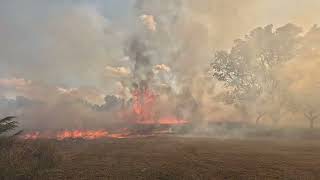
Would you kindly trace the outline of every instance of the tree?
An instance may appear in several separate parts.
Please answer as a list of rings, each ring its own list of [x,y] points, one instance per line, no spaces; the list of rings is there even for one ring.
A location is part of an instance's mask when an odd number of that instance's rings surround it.
[[[222,82],[227,87],[228,91],[225,101],[234,105],[244,112],[244,118],[248,116],[249,107],[253,107],[258,103],[258,99],[264,99],[265,103],[269,105],[268,112],[261,112],[261,108],[256,119],[257,123],[266,113],[276,123],[280,118],[280,111],[284,101],[282,88],[275,74],[278,67],[288,61],[295,57],[299,49],[299,43],[301,38],[299,34],[303,31],[298,27],[292,24],[288,24],[273,31],[273,25],[269,25],[263,28],[259,27],[250,32],[244,39],[239,39],[235,41],[233,46],[230,51],[217,51],[214,56],[211,66],[213,70],[213,77]]]
[[[304,54],[306,54],[306,52],[309,56],[313,56],[310,58],[313,62],[311,63],[317,63],[316,61],[320,58],[320,53],[319,55],[320,49],[320,28],[316,25],[314,25],[308,33],[304,36],[303,41],[303,46]],[[309,97],[313,99],[308,101],[309,103],[305,105],[304,112],[304,116],[309,120],[310,124],[310,128],[314,128],[314,124],[316,119],[318,119],[320,115],[319,108],[320,103],[319,102],[319,97],[318,93],[319,89],[319,84],[317,84],[314,80],[313,85],[313,87],[308,89],[309,93]],[[310,76],[317,78],[319,74],[315,73]],[[315,65],[314,67],[317,67],[316,64]]]
[[[298,92],[292,91],[288,91],[291,97],[291,99],[287,101],[287,107],[293,112],[301,112],[305,118],[309,121],[309,125],[310,129],[311,129],[315,128],[315,124],[316,120],[320,117],[320,113],[319,108],[320,104],[320,100],[318,96],[318,91],[312,90],[314,91],[310,93],[310,88],[306,87],[304,87],[301,92],[300,88]]]
[[[320,84],[318,79],[319,75],[320,53],[320,29],[318,26],[314,25],[301,39],[300,49],[298,54],[284,69],[286,72],[286,77],[281,81],[286,81],[288,85],[288,90],[286,91],[289,96],[288,100],[289,104],[287,104],[290,109],[294,112],[300,112],[309,122],[309,126],[311,129],[315,127],[315,121],[319,118],[320,112],[320,101],[319,90]]]
[[[319,117],[319,115],[317,111],[312,108],[308,108],[308,109],[309,110],[305,111],[304,116],[309,120],[310,124],[310,128],[313,129],[314,127],[315,120]]]

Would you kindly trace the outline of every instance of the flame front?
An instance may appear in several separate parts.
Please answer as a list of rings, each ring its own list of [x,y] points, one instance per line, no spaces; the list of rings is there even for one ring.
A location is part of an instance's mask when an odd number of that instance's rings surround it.
[[[30,133],[25,134],[21,137],[24,139],[30,140],[34,140],[39,139],[40,135],[40,132],[32,132]]]
[[[69,139],[77,139],[79,138],[92,140],[93,139],[97,139],[101,138],[108,137],[109,133],[106,131],[101,130],[97,131],[84,131],[77,130],[73,131],[67,131],[59,132],[56,136],[58,140]]]
[[[162,118],[158,120],[159,124],[173,125],[184,124],[189,123],[185,120],[179,119],[175,117],[165,117],[167,118]]]
[[[108,131],[102,130],[63,130],[65,131],[49,132],[39,132],[39,131],[27,133],[20,136],[24,139],[28,140],[45,139],[55,139],[59,140],[72,139],[80,139],[91,140],[105,138],[124,138],[128,136],[128,133],[122,132],[124,133],[109,133]]]

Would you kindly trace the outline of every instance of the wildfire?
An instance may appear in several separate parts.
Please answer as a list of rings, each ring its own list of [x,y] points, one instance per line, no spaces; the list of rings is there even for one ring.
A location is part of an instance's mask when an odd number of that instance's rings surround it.
[[[33,132],[25,134],[22,136],[23,139],[34,140],[38,139],[40,136],[40,132]]]
[[[184,124],[188,123],[186,120],[178,119],[174,117],[169,117],[165,118],[161,118],[158,122],[160,124],[173,125]]]
[[[170,127],[176,125],[180,125],[188,123],[186,120],[180,119],[173,116],[165,116],[163,117],[155,116],[161,114],[155,107],[158,95],[151,90],[145,85],[141,86],[132,91],[132,106],[129,111],[126,109],[119,113],[119,117],[128,119],[132,120],[129,127],[138,129],[132,129],[124,128],[111,132],[104,130],[74,130],[52,131],[33,132],[22,135],[22,138],[27,140],[46,139],[55,139],[59,140],[72,139],[80,139],[91,140],[105,138],[116,138],[114,139],[128,138],[143,137],[152,136],[158,134],[166,134],[170,132]],[[140,129],[146,128],[146,131]],[[153,126],[157,128],[149,128]]]
[[[136,123],[143,124],[150,124],[156,122],[154,121],[153,112],[153,107],[155,103],[156,99],[156,94],[154,93],[150,90],[146,88],[141,88],[143,89],[138,89],[132,92],[133,99],[133,103],[132,108],[133,108],[133,112],[135,115],[136,119]]]
[[[157,99],[157,95],[154,92],[147,88],[141,88],[143,89],[138,89],[132,92],[133,100],[133,106],[132,106],[135,119],[135,123],[140,124],[153,124],[172,125],[184,124],[188,122],[187,121],[182,119],[177,118],[173,116],[165,117],[157,119],[155,116],[154,105]]]
[[[126,138],[128,135],[128,133],[109,133],[108,131],[102,130],[63,130],[65,131],[49,132],[32,132],[21,135],[22,139],[30,140],[43,139],[55,139],[59,140],[72,139],[80,139],[91,140],[105,138]]]
[[[97,139],[107,137],[109,133],[106,131],[101,130],[99,131],[84,131],[76,130],[74,131],[67,131],[59,132],[56,136],[58,140],[69,139],[78,139],[78,138],[91,140],[93,139]]]
[[[115,139],[134,138],[149,137],[160,133],[161,132],[166,133],[169,131],[159,131],[148,133],[141,133],[143,134],[136,133],[132,133],[126,128],[124,128],[114,133],[109,133],[108,131],[102,130],[96,130],[98,131],[91,130],[87,131],[79,130],[69,130],[53,132],[51,131],[45,131],[41,132],[37,131],[23,134],[19,137],[26,140],[48,139],[53,139],[61,141],[63,140],[70,139],[82,139],[86,140],[105,139]]]

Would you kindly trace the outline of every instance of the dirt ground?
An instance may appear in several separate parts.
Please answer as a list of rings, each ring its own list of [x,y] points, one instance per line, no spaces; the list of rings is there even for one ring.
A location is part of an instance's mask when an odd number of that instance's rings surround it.
[[[63,159],[58,167],[47,172],[41,179],[125,179],[157,179],[161,180],[180,179],[246,179],[244,180],[269,179],[308,180],[315,180],[320,179],[320,141],[276,140],[221,140],[210,138],[166,137],[150,137],[148,138],[97,140],[93,141],[71,140],[67,141],[57,142],[59,149],[63,154]]]

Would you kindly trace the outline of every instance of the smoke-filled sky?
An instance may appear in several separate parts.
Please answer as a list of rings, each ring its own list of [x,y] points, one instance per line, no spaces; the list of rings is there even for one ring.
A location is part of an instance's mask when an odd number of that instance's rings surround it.
[[[205,67],[209,67],[211,54],[214,50],[231,48],[234,39],[242,37],[251,30],[258,26],[273,24],[277,27],[289,23],[294,23],[308,29],[314,24],[320,23],[320,0],[244,0],[240,1],[230,0],[139,0],[90,0],[68,1],[31,0],[27,1],[11,0],[2,0],[0,6],[0,97],[5,100],[1,105],[7,110],[1,115],[8,115],[13,113],[32,114],[32,118],[39,119],[37,122],[43,121],[53,114],[59,114],[62,109],[65,114],[78,114],[70,116],[54,116],[51,121],[67,119],[95,118],[94,110],[85,110],[77,105],[66,105],[69,98],[81,99],[92,104],[103,104],[105,96],[109,94],[121,94],[125,89],[123,79],[132,73],[133,64],[127,52],[128,42],[133,37],[140,37],[151,42],[151,63],[162,84],[168,84],[173,88],[177,88],[179,81],[185,81],[185,77],[192,77]],[[28,108],[28,113],[24,110],[12,110],[7,101],[18,96],[22,96],[35,102],[45,103],[37,117],[36,109]],[[159,70],[164,72],[159,75]]]

